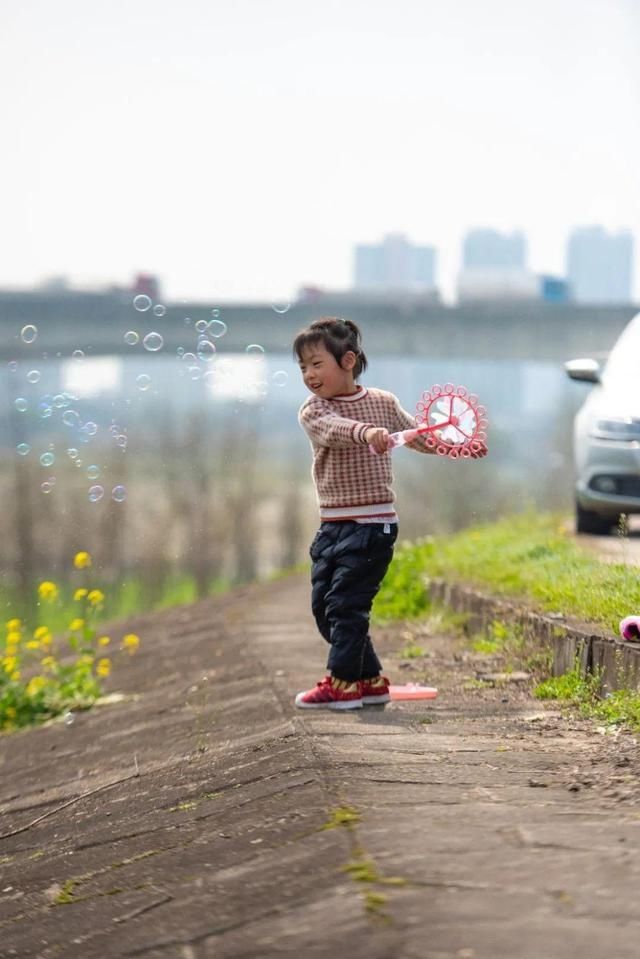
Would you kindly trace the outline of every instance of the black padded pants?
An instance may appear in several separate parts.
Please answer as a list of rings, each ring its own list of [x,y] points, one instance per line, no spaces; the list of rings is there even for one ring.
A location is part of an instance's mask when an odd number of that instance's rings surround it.
[[[382,667],[373,647],[369,634],[369,620],[371,607],[390,562],[398,532],[397,524],[360,524],[350,521],[323,522],[310,547],[312,563],[312,610],[321,634],[331,647],[327,667],[336,678],[348,681],[372,678],[380,673]]]

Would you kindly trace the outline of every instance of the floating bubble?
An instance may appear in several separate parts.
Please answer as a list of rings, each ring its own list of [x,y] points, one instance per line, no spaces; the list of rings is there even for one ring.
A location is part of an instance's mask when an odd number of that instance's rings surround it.
[[[143,339],[143,345],[145,349],[151,352],[159,351],[164,346],[164,341],[162,335],[154,331],[147,334]]]
[[[40,456],[40,462],[43,467],[48,467],[53,465],[55,461],[55,457],[53,453],[47,452]]]
[[[212,312],[212,316],[215,318],[219,317],[220,313],[220,309],[219,308],[215,308],[210,312]]]
[[[201,369],[197,366],[190,366],[187,371],[190,378],[195,381],[201,378]]]
[[[198,343],[197,354],[198,357],[201,361],[208,362],[212,361],[216,352],[216,348],[214,344],[208,340],[203,340]]]
[[[182,361],[188,364],[194,364],[197,362],[197,358],[195,354],[191,352],[183,352],[181,357]]]
[[[158,304],[153,307],[153,312],[156,316],[160,317],[165,315],[167,311],[166,307],[162,304]]]
[[[283,370],[279,370],[273,373],[272,379],[275,385],[281,387],[285,386],[288,381],[288,373]]]
[[[184,324],[188,326],[189,325],[191,325],[193,321],[192,320],[190,317],[185,317],[184,320]]]
[[[208,331],[209,335],[215,338],[219,338],[223,336],[227,331],[227,325],[223,321],[218,319],[213,319],[210,323],[208,327]]]
[[[73,350],[72,357],[73,359],[79,362],[83,361],[85,358],[85,353],[81,349]]]
[[[126,449],[127,443],[127,438],[125,434],[121,434],[116,437],[116,441],[117,445],[123,449]]]
[[[22,397],[17,397],[14,402],[15,407],[18,412],[25,412],[28,408],[28,402],[26,398]]]
[[[53,397],[53,406],[59,409],[63,408],[67,406],[69,401],[64,394],[58,394]]]
[[[204,373],[203,377],[203,381],[208,384],[212,384],[216,380],[217,376],[216,372],[213,370],[209,370]]]
[[[91,502],[97,502],[101,500],[104,495],[104,488],[99,485],[95,485],[90,487],[88,493],[88,497]]]
[[[13,373],[17,371],[18,366],[17,361],[13,360],[8,363],[8,370]]]
[[[100,474],[100,468],[96,465],[90,465],[87,469],[87,475],[89,479],[94,480],[98,478]]]
[[[289,311],[291,307],[291,303],[283,303],[279,304],[273,303],[271,306],[273,311],[279,314],[284,314]]]
[[[82,459],[78,457],[73,464],[78,468],[82,467]]]
[[[249,344],[246,348],[245,352],[250,355],[255,356],[259,356],[264,354],[265,352],[264,348],[258,344]]]
[[[77,411],[73,410],[66,410],[62,415],[62,421],[66,426],[71,427],[76,427],[80,425],[80,417]]]
[[[76,460],[79,454],[79,451],[75,448],[68,448],[66,452],[72,460]]]
[[[23,327],[20,334],[21,338],[24,342],[28,344],[32,343],[36,340],[38,333],[37,326],[29,324]]]
[[[41,485],[41,491],[46,494],[47,494],[51,492],[53,488],[53,484],[49,481],[44,481]]]
[[[27,372],[26,378],[30,383],[34,384],[40,381],[41,377],[41,372],[35,369]]]
[[[92,421],[88,421],[83,425],[82,429],[86,434],[90,436],[94,436],[98,430],[98,425]]]
[[[41,401],[38,405],[38,415],[42,418],[47,418],[51,416],[53,411],[51,406],[45,401]]]
[[[70,711],[66,713],[63,718],[65,725],[70,726],[75,722],[75,714]]]
[[[131,346],[136,345],[139,341],[139,334],[135,331],[131,330],[124,333],[124,340],[126,344]]]
[[[31,446],[26,443],[20,443],[16,448],[18,454],[22,456],[26,456],[31,450]]]
[[[139,390],[144,391],[148,390],[151,384],[151,378],[146,374],[141,374],[136,377],[136,383]]]
[[[209,322],[203,319],[197,321],[195,325],[195,329],[199,332],[205,332],[209,326]]]
[[[181,347],[178,347],[176,352],[178,357],[182,358],[185,352],[185,351],[184,347],[179,346]]]
[[[144,312],[150,309],[152,302],[149,296],[144,294],[140,294],[135,296],[133,300],[133,305],[136,310],[140,312]]]
[[[118,485],[113,488],[111,496],[114,501],[120,503],[124,502],[126,500],[127,494],[126,488],[122,485]]]

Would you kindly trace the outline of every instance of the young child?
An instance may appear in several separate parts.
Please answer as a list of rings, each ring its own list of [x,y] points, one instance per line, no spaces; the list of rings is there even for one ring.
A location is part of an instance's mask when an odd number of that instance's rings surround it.
[[[309,549],[312,562],[312,611],[321,634],[330,645],[327,676],[312,689],[296,695],[295,705],[302,708],[351,709],[390,701],[389,681],[381,675],[381,665],[369,637],[369,619],[371,607],[392,557],[398,530],[398,518],[395,510],[389,434],[416,426],[415,418],[405,411],[392,393],[358,385],[357,380],[367,365],[358,327],[351,321],[335,318],[321,318],[295,336],[293,347],[306,386],[312,394],[300,408],[298,420],[310,439],[313,453],[313,476],[319,504],[321,525]],[[431,453],[420,437],[407,446],[419,452]],[[487,454],[484,445],[475,458]]]

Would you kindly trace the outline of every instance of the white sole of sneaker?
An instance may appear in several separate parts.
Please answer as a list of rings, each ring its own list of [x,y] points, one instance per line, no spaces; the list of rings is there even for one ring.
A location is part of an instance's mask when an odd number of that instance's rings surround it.
[[[391,696],[387,694],[377,696],[363,697],[362,700],[363,705],[378,705],[385,704],[391,701]]]
[[[361,708],[363,704],[362,700],[351,702],[312,703],[306,703],[295,700],[295,706],[299,708],[308,709],[321,709],[344,710]]]

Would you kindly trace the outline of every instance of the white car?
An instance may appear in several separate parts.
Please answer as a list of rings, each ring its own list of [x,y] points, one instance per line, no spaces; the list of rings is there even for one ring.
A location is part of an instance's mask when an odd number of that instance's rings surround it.
[[[640,512],[640,312],[629,323],[616,342],[602,371],[599,363],[592,359],[571,360],[565,364],[565,370],[572,379],[596,384],[575,417],[574,430],[574,456],[576,471],[576,529],[578,533],[607,534],[620,523],[621,516]]]

